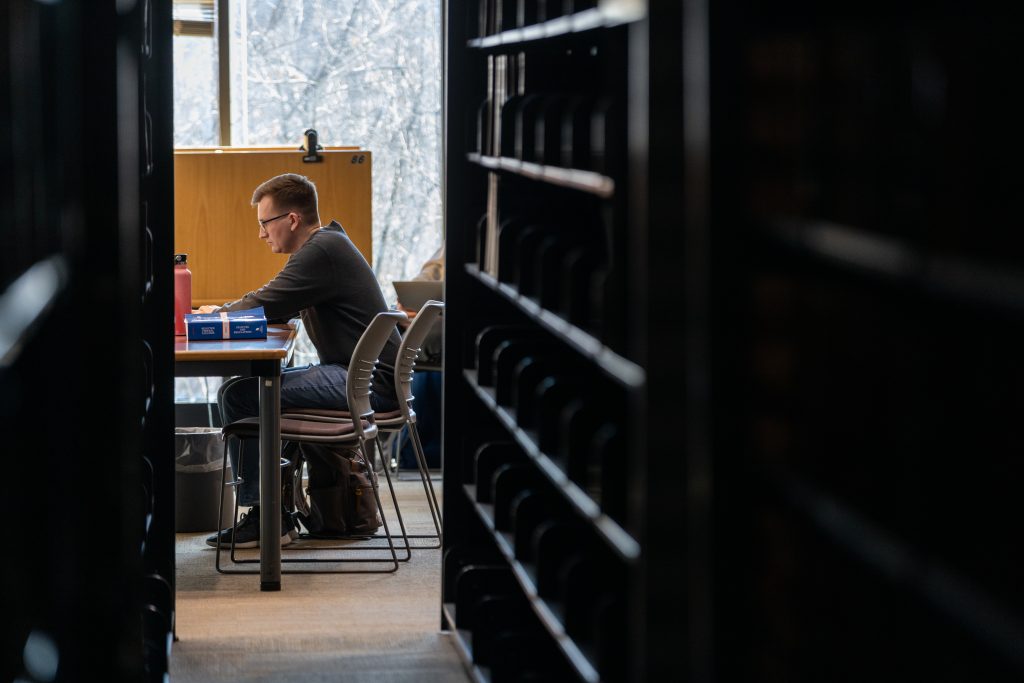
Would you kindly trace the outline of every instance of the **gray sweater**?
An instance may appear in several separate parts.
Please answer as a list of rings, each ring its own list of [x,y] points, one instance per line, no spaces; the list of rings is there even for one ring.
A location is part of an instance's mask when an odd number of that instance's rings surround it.
[[[221,307],[225,311],[242,310],[263,306],[268,320],[286,320],[299,315],[322,363],[348,366],[354,349],[362,333],[377,313],[387,310],[383,294],[369,265],[338,223],[334,220],[329,225],[315,231],[299,250],[290,256],[283,269],[263,287]],[[373,388],[377,395],[395,400],[394,367],[400,336],[396,328],[383,351],[374,378]]]

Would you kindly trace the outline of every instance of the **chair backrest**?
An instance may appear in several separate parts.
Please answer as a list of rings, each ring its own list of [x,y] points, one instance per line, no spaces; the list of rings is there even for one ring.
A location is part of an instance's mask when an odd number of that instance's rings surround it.
[[[415,364],[424,340],[443,313],[445,303],[436,301],[428,301],[422,306],[402,337],[396,359],[395,380],[398,402],[404,418],[411,422],[415,421],[415,412],[412,408],[412,381]]]
[[[399,321],[406,319],[405,313],[395,311],[379,312],[362,334],[354,349],[348,369],[346,393],[350,412],[356,433],[361,437],[365,437],[362,418],[370,418],[374,412],[370,404],[370,396],[372,389],[372,376],[382,350]]]

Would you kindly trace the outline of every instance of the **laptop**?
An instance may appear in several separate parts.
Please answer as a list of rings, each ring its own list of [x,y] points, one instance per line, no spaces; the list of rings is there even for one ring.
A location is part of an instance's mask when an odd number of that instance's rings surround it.
[[[439,280],[413,280],[411,281],[394,281],[393,285],[397,294],[398,301],[405,309],[417,311],[429,300],[444,301],[444,282]]]

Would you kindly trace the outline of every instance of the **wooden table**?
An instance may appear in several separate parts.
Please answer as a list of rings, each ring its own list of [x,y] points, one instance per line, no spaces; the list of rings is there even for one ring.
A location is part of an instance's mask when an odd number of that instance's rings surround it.
[[[260,504],[264,513],[260,515],[260,588],[264,591],[279,591],[281,587],[281,515],[273,512],[281,509],[280,435],[280,381],[282,365],[287,365],[295,345],[297,330],[296,325],[271,325],[266,339],[229,340],[223,341],[187,341],[182,335],[175,338],[175,377],[216,376],[257,376],[261,377],[259,401]]]

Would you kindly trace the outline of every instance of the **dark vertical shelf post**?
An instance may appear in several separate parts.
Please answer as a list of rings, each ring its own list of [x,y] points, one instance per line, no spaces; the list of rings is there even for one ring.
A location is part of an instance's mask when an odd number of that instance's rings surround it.
[[[446,170],[443,181],[444,207],[445,237],[446,261],[446,311],[443,319],[445,346],[445,369],[443,382],[444,422],[449,425],[465,420],[465,416],[471,412],[470,397],[459,376],[460,360],[468,354],[466,332],[470,318],[472,295],[471,285],[459,264],[472,260],[476,244],[473,226],[478,216],[471,216],[473,182],[471,171],[463,161],[468,150],[469,128],[473,121],[465,104],[470,101],[472,64],[458,56],[468,37],[464,4],[458,0],[443,3],[444,68],[443,73],[443,166]],[[459,473],[460,450],[463,446],[459,432],[442,429],[442,451],[447,462],[443,474],[443,490],[454,491],[461,489],[462,479]],[[446,538],[464,538],[465,513],[453,496],[445,496],[443,502]],[[445,551],[453,545],[446,540],[444,546]],[[443,567],[442,581],[449,580]]]
[[[152,355],[152,399],[147,405],[143,423],[143,444],[138,456],[153,472],[154,509],[143,556],[144,584],[144,609],[151,606],[165,617],[165,621],[156,623],[153,632],[144,634],[152,650],[161,651],[160,647],[173,632],[176,612],[175,589],[175,473],[173,453],[174,416],[172,307],[173,303],[172,255],[174,250],[172,13],[170,0],[144,0],[138,4],[142,27],[139,76],[140,104],[140,236],[143,275],[140,296],[143,308],[142,331],[144,346]],[[147,663],[152,677],[157,678],[165,672],[166,662],[151,656]]]
[[[708,526],[711,489],[710,446],[707,425],[709,380],[707,366],[709,301],[706,285],[707,225],[700,209],[706,190],[705,164],[707,124],[699,115],[707,105],[707,92],[701,88],[701,70],[706,68],[706,21],[701,18],[701,2],[650,1],[647,19],[630,27],[630,246],[634,254],[631,277],[631,330],[639,361],[647,370],[647,383],[634,405],[634,422],[639,439],[630,497],[644,550],[632,607],[632,622],[642,626],[631,680],[650,680],[674,671],[687,680],[710,681]]]

